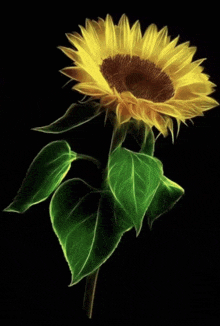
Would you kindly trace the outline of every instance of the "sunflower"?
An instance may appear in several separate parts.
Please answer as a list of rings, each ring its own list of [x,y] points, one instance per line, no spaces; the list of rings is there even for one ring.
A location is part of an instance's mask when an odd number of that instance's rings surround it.
[[[214,90],[215,84],[209,81],[209,76],[203,72],[202,62],[206,59],[192,60],[197,48],[187,42],[177,45],[179,36],[172,40],[168,34],[167,26],[158,31],[156,24],[151,24],[142,36],[139,20],[130,27],[128,17],[124,14],[120,19],[118,25],[114,25],[111,15],[107,15],[105,20],[100,18],[96,21],[87,19],[85,28],[80,26],[81,34],[75,32],[66,34],[73,48],[59,47],[74,62],[74,66],[67,67],[61,70],[63,74],[78,82],[72,87],[79,92],[100,100],[102,107],[115,112],[118,127],[134,118],[138,122],[142,121],[148,128],[156,127],[162,135],[167,136],[169,129],[173,137],[173,117],[177,122],[179,132],[180,123],[197,116],[203,116],[203,112],[217,106],[218,102],[209,96]]]

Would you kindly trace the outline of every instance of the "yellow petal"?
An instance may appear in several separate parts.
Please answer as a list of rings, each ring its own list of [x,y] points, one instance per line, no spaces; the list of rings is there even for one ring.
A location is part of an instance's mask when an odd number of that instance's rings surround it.
[[[158,32],[156,41],[154,45],[154,47],[152,51],[151,56],[150,56],[154,63],[157,63],[157,58],[158,60],[159,55],[164,48],[169,44],[170,38],[168,35],[168,29],[166,25],[164,28],[163,28]]]
[[[199,95],[211,95],[209,94],[213,93],[213,89],[215,86],[216,85],[210,82],[196,82],[198,83],[194,83],[186,85],[177,89],[175,96],[175,99],[179,99],[186,100],[197,97]]]
[[[81,58],[82,62],[82,64],[80,64],[81,68],[83,68],[95,81],[96,79],[97,84],[107,91],[107,92],[111,92],[110,88],[107,82],[103,76],[100,70],[98,63],[95,61],[94,60],[91,55],[84,50],[84,48],[79,48],[79,54]]]
[[[72,79],[82,82],[94,82],[94,81],[91,76],[86,73],[82,68],[78,67],[66,67],[62,69],[61,68],[60,72],[69,77]]]
[[[152,109],[151,108],[150,114],[149,116],[151,121],[154,127],[155,126],[165,137],[167,134],[167,127],[166,118],[158,113]]]
[[[179,71],[185,66],[191,62],[194,55],[196,51],[196,47],[184,47],[178,49],[180,50],[174,54],[173,52],[173,55],[165,64],[163,68],[164,71],[168,73],[171,77],[171,79],[173,75]]]
[[[57,47],[61,50],[62,50],[63,53],[69,57],[69,58],[78,63],[81,63],[82,62],[81,58],[77,52],[78,51],[74,51],[73,49],[61,46]]]
[[[181,87],[197,83],[201,83],[201,82],[206,84],[209,83],[209,77],[205,74],[200,72],[198,68],[202,68],[201,67],[197,67],[197,69],[195,69],[192,71],[191,71],[181,78],[176,81],[176,88],[178,89]]]
[[[102,88],[98,87],[96,83],[92,82],[82,82],[84,83],[79,83],[74,86],[73,89],[79,91],[79,92],[87,95],[96,97],[100,97],[104,95],[105,95],[105,93]]]
[[[140,56],[141,54],[141,40],[142,36],[140,22],[138,21],[136,21],[132,27],[131,30],[131,36],[132,50],[132,54]]]
[[[181,78],[185,75],[186,75],[191,72],[192,73],[198,66],[204,62],[205,58],[203,58],[187,64],[185,65],[184,65],[172,75],[172,78],[175,78],[177,80]]]
[[[131,54],[132,48],[130,40],[131,38],[131,34],[129,22],[127,16],[124,14],[123,14],[118,24],[119,30],[119,44],[118,44],[120,51],[126,52],[129,54]]]
[[[124,100],[129,103],[136,104],[138,103],[138,99],[129,91],[124,91],[126,92],[122,92],[120,95],[121,99]]]
[[[98,37],[99,43],[99,44],[103,45],[105,42],[105,21],[99,17],[98,22],[94,20],[89,20],[89,24],[87,21],[87,28],[89,32],[90,32],[92,29],[94,34],[95,32],[97,39]],[[103,47],[102,45],[102,49],[103,51]]]
[[[169,129],[171,133],[172,141],[174,144],[174,140],[173,125],[173,121],[170,117],[166,117],[166,128],[168,128]],[[167,135],[167,132],[164,134]]]
[[[122,124],[130,120],[131,118],[131,116],[128,110],[128,107],[122,102],[118,103],[118,104],[116,108],[116,112],[117,120],[119,124]]]
[[[176,107],[173,105],[168,104],[164,102],[154,103],[153,105],[153,109],[159,113],[168,115],[174,117],[178,117],[179,115],[179,113]]]
[[[84,48],[86,51],[86,52],[90,53],[96,63],[100,65],[102,61],[101,58],[101,45],[98,37],[89,20],[87,20],[86,23],[87,29],[83,28],[85,27],[80,26],[81,31],[84,39],[85,45],[82,44],[78,46],[78,49]]]
[[[203,114],[202,112],[213,108],[219,105],[219,103],[215,100],[210,97],[206,96],[198,96],[198,97],[188,100],[170,100],[168,104],[175,105],[179,112],[179,118],[185,119],[189,119]]]
[[[115,28],[113,22],[112,17],[108,14],[106,18],[106,22],[105,37],[105,44],[110,56],[114,56],[117,52],[117,46],[116,39]]]
[[[148,59],[149,58],[151,54],[157,39],[157,27],[155,24],[151,24],[147,29],[143,37],[142,44],[142,54],[141,54],[144,59]]]
[[[160,53],[158,57],[158,59],[157,64],[162,68],[166,62],[168,58],[168,57],[175,47],[179,39],[179,36],[177,37],[166,46],[165,47]],[[171,55],[172,57],[172,54]]]
[[[170,52],[166,57],[166,61],[163,66],[163,70],[166,71],[170,66],[173,67],[179,65],[177,64],[182,62],[181,61],[186,55],[187,57],[189,46],[189,42],[185,42],[185,43],[179,45],[171,51]]]
[[[158,47],[158,49],[162,50],[164,48],[168,45],[170,41],[170,37],[168,35],[168,27],[166,26],[164,27],[159,31],[157,39],[156,47]],[[156,51],[156,48],[155,49]]]
[[[104,106],[108,108],[114,108],[116,107],[115,103],[117,102],[117,97],[113,95],[108,95],[108,94],[106,95],[100,99],[100,101],[103,107]]]
[[[78,46],[82,47],[85,46],[85,42],[82,37],[81,35],[76,32],[72,33],[66,33],[66,36],[71,44],[76,48],[78,48]]]

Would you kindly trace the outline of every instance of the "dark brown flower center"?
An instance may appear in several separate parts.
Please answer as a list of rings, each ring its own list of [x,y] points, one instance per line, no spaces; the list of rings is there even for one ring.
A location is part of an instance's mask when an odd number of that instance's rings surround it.
[[[104,59],[100,68],[101,71],[104,77],[112,88],[115,87],[118,92],[120,93],[125,91],[129,91],[136,97],[150,100],[154,102],[164,102],[169,99],[174,95],[174,90],[172,82],[166,73],[164,72],[152,62],[148,60],[144,60],[137,56],[134,56],[117,54],[116,56]]]

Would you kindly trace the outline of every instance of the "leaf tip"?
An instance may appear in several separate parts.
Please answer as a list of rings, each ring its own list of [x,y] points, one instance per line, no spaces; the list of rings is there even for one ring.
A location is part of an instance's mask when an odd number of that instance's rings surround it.
[[[79,282],[79,280],[77,281],[76,279],[74,282],[74,275],[72,271],[71,272],[71,281],[69,285],[67,286],[70,287],[71,287]]]
[[[29,209],[32,204],[29,202],[22,202],[19,198],[19,196],[16,196],[14,200],[5,208],[4,207],[3,212],[11,212],[18,213],[20,214],[25,212]]]
[[[72,279],[70,283],[68,286],[68,287],[72,287],[74,284]]]
[[[1,211],[3,212],[11,212],[11,209],[8,207],[6,207],[6,208]]]
[[[52,134],[60,133],[52,130],[51,131],[49,127],[51,126],[50,125],[46,126],[38,127],[31,128],[31,130],[45,133],[54,133]]]
[[[137,225],[135,226],[136,236],[137,238],[139,236],[142,226],[142,224],[138,225],[137,227]]]
[[[34,131],[38,131],[42,132],[44,130],[40,129],[43,127],[35,127],[30,129]]]
[[[3,212],[8,212],[19,213],[23,213],[23,211],[21,211],[13,207],[13,203],[11,203],[11,204],[7,206],[7,207],[3,209]]]
[[[150,231],[152,231],[153,223],[153,221],[148,218],[148,224]]]

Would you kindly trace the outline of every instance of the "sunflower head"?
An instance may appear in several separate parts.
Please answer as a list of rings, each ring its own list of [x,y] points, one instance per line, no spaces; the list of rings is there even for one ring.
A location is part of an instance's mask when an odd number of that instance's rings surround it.
[[[173,134],[173,118],[176,119],[179,131],[180,123],[197,116],[202,116],[203,112],[217,106],[218,102],[209,96],[213,92],[216,85],[209,81],[209,76],[203,72],[202,63],[204,59],[193,61],[193,57],[196,51],[196,47],[190,46],[188,42],[177,45],[179,36],[171,41],[169,36],[167,26],[158,31],[156,24],[151,24],[142,36],[139,20],[130,27],[128,18],[124,14],[120,19],[118,25],[114,25],[111,15],[107,15],[105,20],[100,18],[96,21],[87,19],[85,28],[80,25],[81,33],[66,34],[73,48],[59,47],[65,54],[73,60],[74,66],[67,67],[61,70],[63,74],[78,82],[73,88],[81,93],[88,95],[100,100],[101,105],[107,110],[113,110],[116,114],[118,126],[133,119],[138,122],[143,122],[148,128],[156,127],[165,137],[169,131]]]

